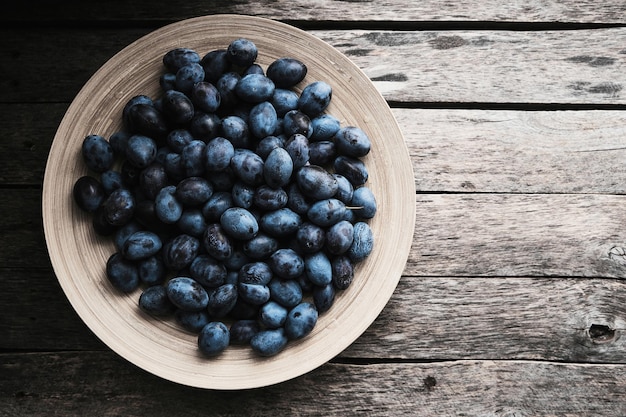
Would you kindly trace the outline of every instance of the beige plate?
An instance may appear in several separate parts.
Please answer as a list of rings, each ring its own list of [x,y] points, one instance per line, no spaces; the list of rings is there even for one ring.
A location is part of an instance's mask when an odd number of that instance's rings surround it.
[[[92,331],[115,352],[139,367],[161,377],[184,385],[214,389],[242,389],[270,385],[296,377],[314,369],[336,356],[360,336],[377,317],[395,290],[406,262],[412,241],[415,218],[415,192],[412,165],[400,130],[386,102],[361,70],[331,46],[310,34],[280,22],[259,18],[230,15],[218,15],[189,19],[163,27],[134,42],[113,57],[92,76],[73,101],[59,127],[51,148],[43,185],[43,223],[51,261],[61,286],[75,310]],[[271,358],[258,358],[248,347],[230,347],[218,358],[208,359],[199,355],[195,335],[183,331],[171,320],[159,320],[146,316],[136,307],[140,291],[123,296],[113,289],[105,277],[105,263],[114,250],[112,239],[99,237],[92,230],[90,216],[80,211],[72,201],[73,183],[87,172],[80,156],[81,144],[86,135],[94,133],[108,137],[121,127],[121,111],[126,101],[138,93],[157,97],[163,54],[176,47],[190,47],[203,55],[213,49],[224,48],[239,36],[254,41],[259,50],[258,61],[264,68],[277,57],[291,56],[307,64],[309,74],[299,87],[316,80],[324,80],[333,86],[333,99],[328,111],[346,125],[358,126],[367,132],[373,143],[372,152],[364,159],[370,174],[368,184],[376,195],[379,210],[370,223],[375,236],[375,247],[369,258],[358,266],[352,286],[338,295],[332,309],[321,316],[313,332],[301,341],[289,343],[282,352]]]

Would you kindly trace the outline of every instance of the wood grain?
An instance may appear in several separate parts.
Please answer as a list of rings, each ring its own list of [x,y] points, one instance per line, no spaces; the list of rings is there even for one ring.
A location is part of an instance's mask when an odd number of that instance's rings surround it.
[[[520,106],[532,104],[549,104],[622,105],[626,103],[625,47],[621,41],[626,35],[624,27],[608,29],[556,31],[402,31],[356,30],[317,30],[309,32],[335,47],[363,70],[387,100],[400,103],[516,103]],[[5,53],[10,56],[12,65],[5,65],[0,83],[0,102],[71,101],[91,75],[114,54],[150,31],[124,28],[91,30],[87,29],[62,30],[42,28],[30,31],[0,31],[0,36],[6,40]],[[43,50],[54,50],[57,58],[53,60],[40,60],[39,50],[29,46],[37,42]],[[51,83],[41,73],[54,74],[55,82]],[[38,62],[37,67],[28,64]],[[59,64],[70,61],[71,65]]]
[[[239,1],[214,1],[210,2],[188,1],[180,4],[160,3],[158,7],[146,7],[141,3],[116,0],[89,5],[79,1],[66,1],[63,18],[70,21],[116,21],[177,20],[198,15],[222,13],[253,14],[262,17],[290,21],[323,22],[332,21],[338,24],[345,21],[358,22],[369,21],[386,22],[415,22],[432,21],[436,22],[479,21],[534,23],[624,23],[624,6],[618,2],[599,2],[588,0],[543,1],[532,0],[521,3],[511,2],[468,0],[449,2],[438,0],[407,2],[402,0],[334,1],[314,2],[303,0],[276,0],[269,2],[259,0]],[[31,2],[21,2],[3,14],[2,20],[51,21],[57,14],[53,4],[36,4],[36,8]]]
[[[577,278],[443,277],[403,276],[389,303],[365,333],[335,359],[341,361],[433,361],[462,359],[469,360],[487,359],[498,360],[548,360],[583,363],[626,363],[626,324],[626,294],[623,282],[618,280]],[[93,335],[71,307],[51,271],[30,271],[22,269],[0,270],[5,276],[0,302],[10,314],[0,316],[0,331],[4,336],[0,343],[0,351],[111,350]]]
[[[424,109],[394,109],[394,114],[402,129],[413,160],[417,191],[427,192],[504,193],[579,193],[626,194],[626,114],[622,111],[511,111]]]
[[[532,195],[524,194],[426,194],[417,196],[417,219],[412,250],[404,274],[436,276],[532,276],[589,277],[594,276],[620,278],[626,277],[626,265],[623,254],[626,233],[622,225],[626,224],[626,212],[622,209],[626,203],[626,196],[595,195],[541,194]]]
[[[172,384],[138,370],[111,353],[93,352],[70,352],[43,354],[0,354],[0,369],[4,377],[0,381],[0,416],[52,416],[117,415],[167,417],[173,415],[198,416],[233,416],[318,415],[333,416],[356,415],[381,416],[454,416],[458,415],[487,416],[557,416],[579,417],[586,415],[620,416],[626,412],[626,403],[620,389],[626,382],[626,366],[608,364],[584,365],[543,362],[509,361],[457,361],[433,363],[327,364],[304,376],[281,384],[259,389],[234,392],[198,390]]]

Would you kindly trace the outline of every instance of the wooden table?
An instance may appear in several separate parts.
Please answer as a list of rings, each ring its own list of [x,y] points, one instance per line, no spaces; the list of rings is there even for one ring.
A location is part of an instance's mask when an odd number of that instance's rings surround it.
[[[309,415],[622,416],[626,414],[626,289],[622,280],[626,275],[626,10],[623,1],[419,1],[309,1],[299,0],[208,2],[190,0],[179,4],[136,1],[71,2],[65,7],[23,2],[12,12],[3,11],[0,28],[0,278],[0,416],[118,416]],[[250,14],[283,21],[307,30],[336,47],[363,69],[387,99],[403,131],[414,163],[417,222],[413,248],[396,292],[381,315],[357,341],[329,363],[301,377],[271,387],[235,392],[197,390],[165,381],[127,363],[98,340],[80,320],[64,296],[49,263],[41,225],[41,183],[49,147],[61,119],[78,90],[101,65],[129,43],[163,25],[191,17],[216,13]]]

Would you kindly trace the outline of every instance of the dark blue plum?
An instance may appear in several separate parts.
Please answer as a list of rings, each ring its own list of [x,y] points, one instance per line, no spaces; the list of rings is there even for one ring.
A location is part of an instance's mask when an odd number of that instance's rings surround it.
[[[251,185],[247,184],[242,181],[236,181],[232,187],[232,196],[233,204],[236,206],[248,209],[252,207],[255,191],[255,187]]]
[[[321,227],[309,222],[304,222],[296,232],[296,241],[300,250],[304,253],[309,254],[317,252],[323,248],[326,241],[326,231]]]
[[[228,346],[230,342],[230,336],[228,328],[223,322],[210,322],[203,327],[198,336],[198,345],[199,349],[205,356],[212,357],[216,356],[223,352]]]
[[[196,207],[201,206],[207,202],[213,193],[213,188],[210,182],[205,177],[192,176],[184,179],[179,182],[176,187],[175,195],[178,201],[180,201],[184,206],[191,207]]]
[[[341,154],[352,157],[357,158],[363,157],[369,153],[371,148],[371,141],[365,132],[360,128],[353,126],[342,127],[335,135],[334,139],[338,152]]]
[[[306,165],[298,170],[296,173],[296,181],[300,190],[305,196],[315,200],[321,200],[330,198],[334,196],[339,188],[335,177],[325,169],[316,165]]]
[[[231,208],[228,208],[222,215],[220,219],[220,223],[224,231],[233,238],[244,241],[252,238],[259,232],[259,226],[257,220],[247,209],[240,207],[235,207]]]
[[[291,179],[294,166],[293,161],[288,151],[281,147],[276,147],[270,152],[265,161],[264,166],[263,177],[268,186],[275,188],[286,186]]]
[[[143,94],[139,94],[132,97],[126,102],[123,108],[122,112],[122,116],[124,124],[129,127],[131,123],[130,117],[131,113],[131,109],[134,105],[139,104],[150,106],[154,106],[153,100],[148,96]]]
[[[141,293],[138,302],[139,308],[143,311],[154,316],[168,316],[174,313],[176,307],[170,300],[167,294],[167,291],[165,287],[161,285],[155,285],[147,288]]]
[[[235,88],[235,92],[240,99],[249,103],[258,103],[271,100],[275,87],[274,83],[264,75],[258,74],[250,74],[241,78]]]
[[[138,134],[136,134],[129,137],[126,150],[126,160],[136,167],[142,169],[148,166],[155,160],[157,152],[157,143],[150,137]]]
[[[142,195],[149,200],[154,200],[158,194],[160,190],[168,185],[169,181],[165,167],[161,163],[153,162],[145,168],[139,173],[139,185]]]
[[[196,83],[193,87],[190,94],[191,100],[195,108],[197,108],[204,112],[209,113],[217,111],[221,103],[221,98],[218,90],[214,85],[205,81]]]
[[[97,173],[101,173],[110,169],[114,163],[115,157],[113,149],[109,142],[102,135],[91,134],[84,138],[81,149],[82,157],[89,170]]]
[[[193,333],[199,333],[211,320],[211,318],[206,310],[196,311],[188,311],[180,309],[177,309],[174,314],[176,322],[182,326],[186,330]]]
[[[279,353],[284,349],[288,342],[288,340],[282,327],[277,329],[272,329],[259,331],[251,338],[250,343],[251,348],[259,355],[265,357],[270,357]]]
[[[126,188],[118,188],[111,193],[104,201],[102,204],[104,218],[110,225],[117,226],[122,226],[131,221],[133,217],[136,207],[136,201],[132,192]]]
[[[199,311],[205,309],[208,304],[208,294],[206,291],[197,281],[189,277],[181,276],[179,277],[175,277],[169,280],[166,285],[167,296],[174,305],[179,308],[186,311]]]
[[[240,38],[232,41],[228,46],[226,52],[226,57],[228,61],[237,66],[244,68],[248,67],[254,63],[258,54],[258,49],[254,42],[248,39]]]
[[[255,237],[245,242],[243,246],[243,251],[249,258],[259,260],[265,259],[278,249],[279,244],[278,240],[267,235],[263,233],[258,233]]]
[[[235,149],[231,141],[223,137],[218,136],[207,143],[205,150],[205,169],[210,172],[224,170],[230,166],[230,162],[235,153]]]
[[[170,131],[166,138],[166,142],[171,151],[177,153],[181,153],[186,145],[195,139],[192,134],[188,130],[183,128],[178,128]]]
[[[115,189],[120,188],[124,186],[123,178],[120,171],[114,169],[110,169],[102,173],[100,177],[100,182],[104,190],[107,195],[114,191]]]
[[[288,137],[289,137],[295,134],[300,134],[308,138],[313,132],[311,125],[311,120],[306,114],[299,110],[291,110],[284,114],[282,119],[282,123],[283,133]]]
[[[166,278],[166,269],[164,263],[159,255],[155,255],[141,260],[137,262],[138,271],[140,280],[142,283],[150,286],[164,283]]]
[[[238,292],[238,296],[244,301],[250,304],[255,306],[259,306],[263,304],[269,300],[270,296],[270,292],[269,288],[265,285],[259,284],[251,284],[240,282],[237,285]]]
[[[244,345],[249,344],[253,336],[259,332],[261,328],[257,320],[252,320],[238,320],[232,323],[230,328],[231,344]]]
[[[121,252],[125,242],[132,234],[138,231],[143,230],[142,226],[136,221],[133,220],[117,229],[114,236],[114,244],[117,251]]]
[[[294,134],[287,140],[284,147],[292,158],[294,170],[296,170],[304,166],[308,163],[310,158],[309,151],[309,144],[308,140],[305,135],[299,134]]]
[[[194,49],[180,47],[169,50],[163,57],[163,64],[167,70],[174,73],[182,67],[190,64],[199,63],[201,60],[200,56]]]
[[[278,117],[282,118],[286,113],[293,110],[297,110],[298,102],[299,97],[297,93],[289,89],[275,88],[274,92],[270,101],[274,107],[276,111]]]
[[[329,253],[336,255],[344,254],[350,247],[354,239],[354,228],[352,223],[346,220],[342,220],[330,227],[326,233],[326,240],[325,245]]]
[[[124,156],[128,139],[132,135],[124,130],[120,130],[113,133],[109,138],[109,142],[115,154],[119,156]]]
[[[369,177],[367,168],[362,160],[356,158],[340,155],[335,160],[333,164],[335,173],[342,175],[347,178],[354,187],[360,186],[366,183]]]
[[[302,223],[302,219],[300,215],[289,208],[285,207],[277,210],[265,213],[261,218],[259,223],[260,229],[269,235],[275,237],[285,237],[294,234]]]
[[[164,93],[161,101],[162,105],[162,112],[165,118],[170,122],[176,125],[181,125],[190,122],[194,115],[194,104],[188,96],[182,92],[177,90],[169,90]]]
[[[296,280],[285,280],[278,278],[274,278],[269,282],[268,286],[270,289],[270,298],[281,305],[287,308],[294,307],[302,301],[303,297],[303,293],[302,288]]]
[[[104,201],[106,196],[104,187],[97,179],[91,176],[83,176],[76,181],[73,187],[73,198],[79,208],[87,212],[93,212],[101,206]]]
[[[376,213],[377,209],[377,204],[376,199],[372,190],[369,187],[363,186],[354,190],[353,196],[350,202],[350,206],[355,207],[354,211],[356,216],[363,219],[370,219],[374,217]]]
[[[300,95],[298,103],[298,108],[310,117],[313,118],[322,113],[330,104],[332,97],[332,87],[327,83],[323,81],[316,81],[309,84],[305,87]]]
[[[284,140],[278,136],[270,135],[258,141],[255,151],[261,158],[267,161],[268,156],[274,149],[278,148],[282,148],[284,145]]]
[[[204,69],[200,64],[196,62],[197,63],[190,63],[179,68],[176,72],[176,79],[175,81],[176,89],[186,94],[190,94],[194,85],[204,80],[205,76]]]
[[[336,290],[332,283],[332,282],[322,286],[316,286],[313,291],[313,302],[318,312],[318,314],[322,314],[330,309],[334,303],[336,294]]]
[[[235,284],[225,284],[218,287],[214,288],[208,290],[209,300],[207,310],[211,317],[220,318],[226,317],[235,306],[238,296],[237,288]]]
[[[242,76],[244,76],[250,74],[258,74],[265,75],[265,73],[262,66],[256,63],[254,63],[249,66],[243,71]]]
[[[221,100],[221,104],[220,108],[221,110],[225,109],[230,110],[238,104],[239,100],[235,90],[237,85],[241,79],[241,77],[238,73],[232,72],[226,72],[219,78],[215,85],[220,95]]]
[[[191,208],[189,209],[184,209],[182,215],[176,223],[176,225],[181,232],[198,238],[201,237],[208,224],[205,218],[202,213],[201,209],[197,208]]]
[[[192,278],[193,278],[206,288],[212,288],[221,286],[225,283],[227,272],[226,268],[222,262],[217,260],[211,256],[206,254],[200,254],[192,261],[189,267],[189,272]]]
[[[166,267],[174,271],[179,271],[189,266],[198,254],[200,247],[200,243],[198,239],[192,236],[184,234],[181,234],[169,240],[163,244],[162,253],[163,261]]]
[[[322,227],[327,227],[331,226],[345,218],[346,204],[337,199],[333,198],[328,198],[330,199],[321,200],[314,203],[308,211],[307,215],[310,221],[315,224]]]
[[[288,312],[287,308],[274,301],[270,300],[261,306],[259,313],[259,320],[264,327],[270,329],[275,329],[281,327],[284,323],[286,319]]]
[[[288,200],[287,192],[281,188],[273,188],[267,185],[263,185],[257,188],[256,188],[253,201],[255,207],[263,211],[271,211],[286,207]]]
[[[218,260],[223,260],[229,258],[232,254],[234,249],[231,240],[224,231],[219,223],[211,223],[206,229],[202,239],[203,246],[207,253]]]
[[[194,140],[184,147],[181,156],[181,164],[187,176],[202,176],[205,171],[205,151],[206,143],[201,140],[194,139]]]
[[[188,127],[194,138],[206,142],[218,136],[220,131],[221,123],[220,117],[214,113],[208,113],[197,110],[188,125]]]
[[[267,285],[271,281],[273,277],[273,273],[269,265],[265,262],[257,261],[248,263],[242,266],[238,273],[238,282],[240,283],[260,285]]]
[[[374,241],[373,232],[367,223],[363,222],[358,222],[354,224],[354,239],[352,245],[346,253],[353,262],[358,262],[362,261],[370,255],[373,249]]]
[[[132,261],[125,259],[121,253],[115,252],[108,258],[106,265],[106,275],[110,283],[118,290],[125,293],[129,293],[135,290],[139,287],[140,281],[136,263]]]
[[[247,184],[255,186],[260,185],[263,181],[264,162],[260,156],[248,149],[236,149],[234,155],[231,159],[230,167],[231,167],[235,175],[242,181]]]
[[[214,84],[226,73],[230,70],[231,64],[227,57],[227,53],[225,49],[218,49],[207,52],[202,58],[200,62],[205,72],[205,80]]]
[[[311,141],[319,141],[328,140],[332,139],[334,135],[338,132],[341,127],[341,122],[335,116],[328,114],[322,114],[311,119],[311,125],[313,132],[309,139]]]
[[[268,263],[273,273],[277,276],[284,279],[294,279],[301,275],[305,270],[305,262],[299,254],[292,249],[288,248],[281,248],[274,252],[269,258]]]
[[[155,198],[155,213],[159,220],[167,224],[174,224],[181,218],[183,211],[183,206],[182,204],[175,195],[176,191],[176,186],[171,185],[161,189]]]
[[[271,103],[267,101],[264,101],[254,106],[250,112],[248,122],[250,133],[258,139],[261,139],[274,133],[278,124],[278,117],[275,109]]]
[[[131,260],[139,260],[148,258],[158,253],[162,247],[162,241],[156,233],[148,231],[137,231],[128,237],[125,242],[122,249],[122,253],[125,258]]]
[[[304,270],[309,280],[316,286],[323,286],[332,283],[332,273],[331,260],[324,254],[326,253],[320,251],[312,254],[306,255],[304,259]]]
[[[235,148],[247,148],[250,144],[250,135],[248,125],[244,119],[235,115],[230,115],[222,119],[221,124],[221,132],[222,136],[230,141]]]
[[[287,194],[288,192],[288,208],[300,215],[304,215],[307,213],[311,206],[310,202],[306,198],[299,188],[296,183],[291,183],[288,187]]]
[[[289,311],[284,327],[285,335],[291,340],[301,339],[310,333],[316,325],[318,317],[318,311],[312,303],[304,302],[299,304]]]
[[[331,262],[333,279],[333,284],[337,290],[343,290],[349,287],[352,282],[354,275],[354,265],[348,256],[341,255],[333,258]]]
[[[351,182],[347,178],[340,174],[334,173],[333,175],[336,180],[338,185],[338,189],[335,197],[346,204],[349,204],[353,196],[354,188]]]
[[[127,112],[126,125],[130,133],[142,135],[157,139],[165,138],[169,132],[169,128],[163,114],[152,104],[148,104],[141,102],[129,107]]]
[[[161,88],[162,91],[167,91],[176,89],[176,74],[174,73],[167,72],[162,74],[159,78],[159,84]]]
[[[297,59],[288,57],[284,57],[277,59],[270,64],[267,69],[267,76],[280,88],[289,88],[293,87],[304,79],[307,73],[307,66],[301,61]]]
[[[212,195],[202,208],[202,213],[208,222],[217,222],[225,210],[233,206],[233,200],[231,192],[219,191],[212,194]]]
[[[312,142],[309,143],[309,160],[311,164],[316,165],[323,166],[332,165],[333,162],[337,155],[336,147],[333,141],[327,140]]]

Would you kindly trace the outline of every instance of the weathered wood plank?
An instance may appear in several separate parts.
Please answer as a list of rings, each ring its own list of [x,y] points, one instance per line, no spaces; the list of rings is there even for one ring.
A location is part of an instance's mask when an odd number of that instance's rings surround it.
[[[514,103],[624,103],[623,89],[626,84],[626,77],[620,68],[626,61],[623,46],[619,40],[625,36],[626,31],[620,28],[603,30],[520,32],[461,31],[452,32],[315,31],[311,32],[336,47],[351,58],[370,78],[387,99],[402,102],[474,102]]]
[[[590,194],[418,194],[416,201],[417,222],[414,232],[414,244],[405,270],[406,274],[418,276],[528,276],[603,277],[624,278],[626,274],[626,234],[622,225],[626,224],[626,196]],[[0,229],[6,242],[12,242],[0,254],[0,268],[48,267],[49,263],[41,226],[40,190],[7,189],[0,200],[0,211],[4,214],[0,220]]]
[[[549,194],[530,195],[526,194],[418,194],[416,205],[416,222],[414,242],[405,271],[409,275],[454,276],[592,276],[626,278],[625,244],[626,236],[623,226],[626,222],[626,196]]]
[[[505,111],[438,109],[392,109],[402,130],[413,161],[417,191],[429,192],[597,193],[626,194],[626,113],[619,111]],[[0,185],[40,185],[52,139],[67,107],[64,103],[29,103],[25,104],[0,104],[0,172]]]
[[[85,20],[103,21],[128,20],[144,21],[149,20],[178,20],[193,16],[220,13],[250,14],[273,19],[314,22],[319,21],[393,21],[404,22],[427,21],[462,21],[533,22],[624,23],[624,5],[618,1],[596,2],[588,0],[546,1],[532,0],[521,3],[509,2],[467,0],[455,2],[436,0],[409,2],[399,0],[377,1],[334,1],[330,0],[313,2],[309,0],[239,1],[214,1],[210,2],[190,1],[179,4],[162,3],[156,8],[153,3],[137,2],[103,1],[91,5],[78,1],[64,2],[63,15],[54,4],[25,2],[19,3],[2,15],[2,21],[53,21],[60,18],[64,21]]]
[[[469,103],[477,102],[504,103],[625,104],[626,74],[623,70],[626,60],[625,48],[621,41],[626,35],[625,28],[594,30],[522,32],[514,31],[405,31],[331,30],[311,32],[347,55],[369,76],[386,99],[396,102],[438,103],[442,102]],[[3,55],[13,57],[0,63],[0,69],[4,75],[0,80],[0,102],[70,101],[93,73],[115,53],[150,30],[127,29],[94,29],[61,30],[41,29],[26,31],[0,30],[0,38],[4,38]],[[42,51],[51,51],[55,59],[42,57]]]
[[[148,415],[156,417],[176,415],[195,416],[245,416],[306,415],[431,416],[435,415],[528,416],[622,416],[626,411],[626,402],[622,393],[626,380],[625,365],[582,365],[544,362],[460,361],[433,363],[392,363],[361,365],[329,363],[301,377],[277,385],[251,390],[227,392],[194,389],[170,383],[139,370],[112,354],[94,352],[72,353],[60,354],[0,354],[0,415],[15,417],[25,416]]]
[[[447,277],[440,278],[403,276],[389,303],[374,323],[352,346],[339,355],[339,360],[373,358],[388,360],[444,360],[467,359],[545,360],[585,362],[626,363],[626,339],[623,334],[626,327],[626,295],[623,282],[607,279],[573,279],[490,277],[485,278]],[[0,294],[0,304],[8,314],[0,316],[0,351],[108,350],[87,328],[72,309],[51,271],[19,269],[0,270],[3,277],[3,290]]]
[[[626,323],[626,293],[623,282],[612,280],[588,279],[487,277],[436,278],[403,276],[392,298],[377,319],[363,335],[341,354],[340,358],[380,358],[414,360],[497,359],[513,360],[518,359],[554,360],[559,361],[624,363],[626,359],[626,342],[623,336]]]
[[[417,191],[440,192],[552,193],[599,193],[626,194],[626,113],[622,111],[517,111],[392,109],[402,130],[413,161]]]

